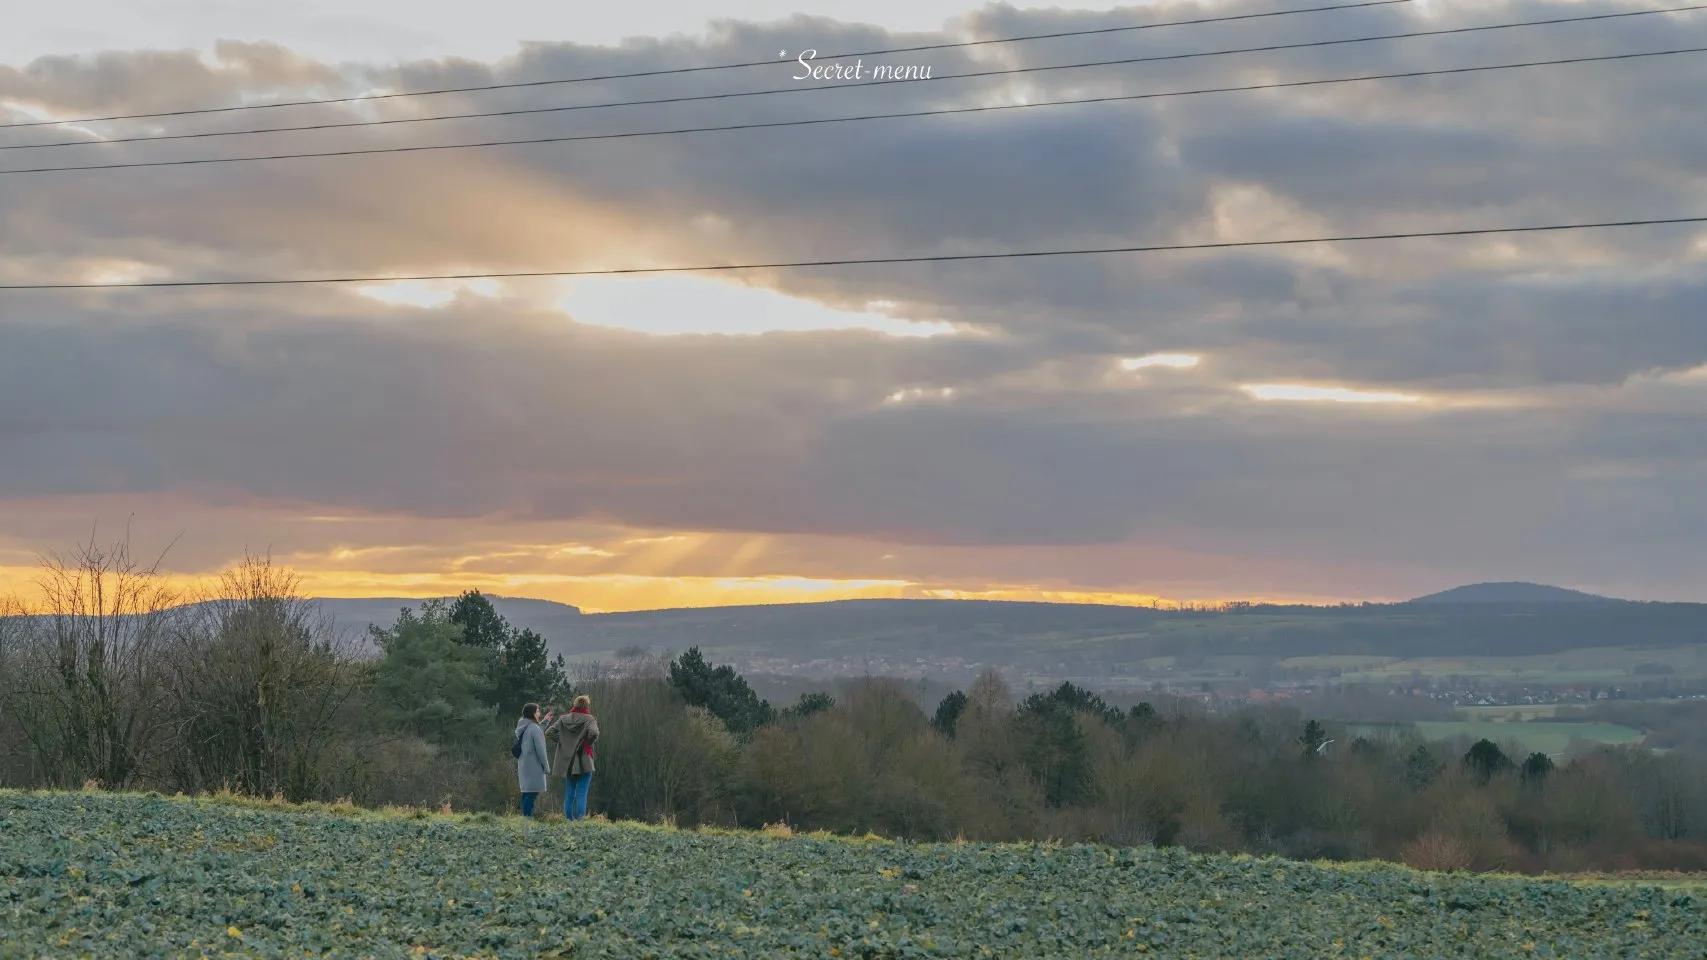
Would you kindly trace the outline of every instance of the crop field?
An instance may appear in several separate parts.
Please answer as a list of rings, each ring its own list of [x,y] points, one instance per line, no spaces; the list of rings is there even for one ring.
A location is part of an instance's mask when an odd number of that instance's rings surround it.
[[[1526,721],[1496,720],[1455,720],[1451,721],[1419,721],[1412,723],[1382,723],[1352,724],[1348,727],[1355,735],[1374,736],[1401,733],[1413,727],[1418,735],[1427,740],[1444,740],[1460,737],[1475,739],[1485,738],[1502,745],[1516,742],[1524,752],[1537,751],[1557,757],[1571,753],[1571,744],[1578,741],[1594,744],[1622,745],[1639,742],[1644,734],[1636,728],[1614,723],[1536,720]]]
[[[1416,724],[1421,735],[1429,739],[1439,739],[1461,736],[1477,739],[1486,738],[1499,743],[1514,741],[1523,745],[1526,749],[1556,755],[1566,754],[1573,739],[1600,744],[1620,745],[1638,742],[1642,736],[1641,730],[1619,724],[1600,722],[1534,721],[1482,721],[1421,721]]]
[[[1474,705],[1457,708],[1457,713],[1466,720],[1498,722],[1519,722],[1535,720],[1546,720],[1555,717],[1563,703],[1543,704]]]
[[[1620,683],[1642,676],[1635,665],[1644,664],[1664,668],[1672,679],[1698,679],[1707,677],[1707,645],[1666,648],[1590,647],[1545,654],[1517,656],[1399,658],[1363,656],[1333,656],[1293,657],[1282,661],[1282,665],[1296,668],[1331,667],[1343,670],[1339,678],[1344,682],[1401,682],[1413,676],[1436,680],[1457,676],[1516,683],[1563,684]]]
[[[1488,957],[1707,957],[1707,886],[1609,883],[1421,873],[1386,865],[1341,866],[1093,846],[936,844],[673,829],[585,822],[573,825],[485,815],[459,816],[92,793],[36,794],[0,791],[0,957],[208,956],[759,957],[1417,956]]]

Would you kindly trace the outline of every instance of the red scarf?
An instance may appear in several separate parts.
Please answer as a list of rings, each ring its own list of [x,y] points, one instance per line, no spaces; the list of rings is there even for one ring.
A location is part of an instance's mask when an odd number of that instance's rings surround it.
[[[589,758],[593,758],[593,748],[591,743],[583,740],[581,745],[583,754]],[[572,708],[570,713],[587,715],[591,715],[591,710],[585,707],[578,706]]]

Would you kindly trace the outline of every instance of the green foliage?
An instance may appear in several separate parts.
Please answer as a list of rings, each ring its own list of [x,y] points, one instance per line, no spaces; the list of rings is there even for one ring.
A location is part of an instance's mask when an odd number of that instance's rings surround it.
[[[782,718],[802,719],[835,707],[836,700],[829,693],[819,691],[801,694],[796,704],[781,711]]]
[[[1312,759],[1318,756],[1323,745],[1328,739],[1325,729],[1319,721],[1312,719],[1305,724],[1303,731],[1298,740],[1302,751],[1302,755],[1307,759]]]
[[[1521,777],[1525,783],[1538,784],[1549,776],[1555,770],[1555,764],[1547,754],[1539,752],[1534,752],[1527,757],[1520,768]]]
[[[460,595],[449,607],[448,620],[461,628],[459,643],[482,651],[483,700],[494,704],[499,718],[506,719],[519,715],[522,706],[530,702],[547,703],[565,699],[570,691],[563,657],[551,658],[545,638],[531,629],[515,628],[498,612],[488,598],[479,592],[471,590]]]
[[[1442,768],[1426,744],[1418,744],[1405,760],[1404,777],[1407,783],[1415,790],[1420,790],[1433,783]]]
[[[492,707],[484,698],[489,686],[484,675],[489,659],[483,650],[460,642],[461,627],[452,621],[443,602],[429,601],[417,612],[404,607],[391,629],[373,628],[373,638],[384,654],[375,671],[374,696],[392,725],[440,745],[471,745],[490,729]]]
[[[1043,788],[1046,801],[1052,806],[1064,806],[1083,802],[1092,794],[1094,787],[1093,765],[1088,743],[1080,721],[1081,716],[1113,723],[1121,722],[1122,712],[1106,704],[1100,697],[1068,682],[1064,682],[1050,693],[1032,695],[1022,702],[1018,711],[1022,729],[1022,742],[1015,744]]]
[[[1513,769],[1514,765],[1499,747],[1490,740],[1484,738],[1477,741],[1466,753],[1463,759],[1464,766],[1479,782],[1486,783],[1494,776]]]
[[[932,720],[932,726],[945,736],[953,738],[959,720],[966,708],[968,701],[967,695],[962,691],[956,690],[944,697],[937,707]]]
[[[448,615],[449,620],[461,628],[459,642],[471,646],[495,651],[503,645],[511,633],[510,626],[485,596],[477,591],[471,590],[462,594],[451,604]]]
[[[748,737],[756,728],[775,719],[775,709],[754,692],[743,678],[729,664],[713,667],[708,664],[697,647],[692,647],[668,665],[669,684],[688,705],[706,708],[724,723],[731,732],[741,737]]]
[[[1064,682],[1047,694],[1033,694],[1021,703],[1019,711],[1023,714],[1065,713],[1069,714],[1086,713],[1117,725],[1123,720],[1122,711],[1107,704],[1100,696],[1069,682]]]
[[[489,677],[500,718],[519,716],[522,706],[529,702],[550,703],[566,700],[570,691],[563,657],[550,658],[545,638],[530,629],[512,629],[507,632],[491,662]]]
[[[1606,884],[1419,873],[1392,866],[1329,867],[1288,861],[1082,845],[914,844],[671,830],[633,825],[554,825],[511,818],[344,812],[129,795],[0,793],[0,956],[159,956],[710,957],[1204,957],[1506,957],[1699,956],[1707,931],[1703,887]]]

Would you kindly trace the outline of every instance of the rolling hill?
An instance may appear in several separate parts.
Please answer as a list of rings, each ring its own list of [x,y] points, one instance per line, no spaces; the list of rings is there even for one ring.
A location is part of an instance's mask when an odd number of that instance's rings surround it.
[[[517,598],[489,595],[489,599],[500,614],[516,626],[530,628],[549,638],[567,636],[574,632],[577,622],[583,615],[577,607],[553,601],[530,598]],[[394,622],[401,608],[417,609],[424,601],[419,598],[316,598],[316,602],[338,628],[353,635],[365,636],[370,625],[384,626]]]
[[[1621,602],[1611,598],[1560,587],[1519,581],[1503,581],[1464,585],[1413,599],[1410,603],[1423,604],[1489,603],[1525,604],[1601,602]]]
[[[1130,673],[1142,662],[1162,658],[1232,657],[1274,662],[1287,658],[1351,655],[1404,658],[1532,656],[1591,647],[1668,648],[1707,643],[1707,604],[1631,602],[1531,584],[1477,584],[1401,603],[1318,606],[1250,605],[1222,611],[1172,611],[1136,607],[965,600],[862,600],[589,614],[556,602],[497,597],[493,603],[512,623],[540,631],[556,651],[572,658],[609,658],[624,650],[671,652],[694,646],[754,665],[770,659],[794,672],[815,666],[827,673],[895,672],[912,664],[971,670],[982,664],[1010,667],[1042,675],[1085,677]],[[397,608],[419,600],[322,600],[339,625],[364,632],[368,622],[390,622]]]

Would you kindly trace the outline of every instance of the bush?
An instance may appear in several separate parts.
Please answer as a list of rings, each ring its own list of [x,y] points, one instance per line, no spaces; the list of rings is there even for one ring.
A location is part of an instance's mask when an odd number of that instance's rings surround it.
[[[1475,864],[1470,849],[1464,841],[1447,830],[1435,826],[1426,831],[1404,847],[1400,857],[1403,862],[1417,869],[1439,871],[1467,871]]]

